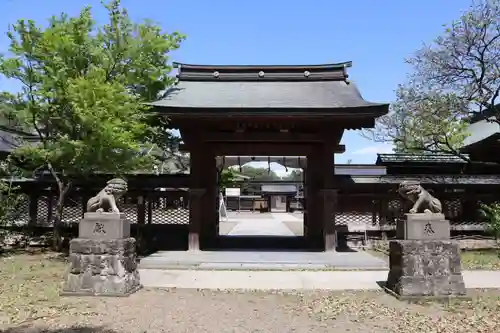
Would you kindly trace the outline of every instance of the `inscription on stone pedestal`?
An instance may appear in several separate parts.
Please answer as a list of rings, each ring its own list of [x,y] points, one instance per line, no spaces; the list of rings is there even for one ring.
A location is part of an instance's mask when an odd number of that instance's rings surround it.
[[[424,227],[424,232],[425,236],[433,236],[431,235],[435,234],[435,232],[432,227],[432,224],[429,222],[427,222]]]
[[[407,240],[445,240],[450,238],[450,223],[445,218],[443,214],[422,213],[420,214],[406,214],[405,219],[398,221],[397,230],[397,238]]]
[[[106,234],[103,223],[99,222],[96,222],[93,231],[94,234]]]
[[[79,224],[79,238],[100,239],[121,239],[130,237],[130,224],[123,213],[85,213],[84,217]]]

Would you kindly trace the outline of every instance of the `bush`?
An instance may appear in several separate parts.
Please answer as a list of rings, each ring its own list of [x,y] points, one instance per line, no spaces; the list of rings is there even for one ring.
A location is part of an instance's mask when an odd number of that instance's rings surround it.
[[[497,242],[497,248],[499,243],[500,237],[500,203],[498,202],[489,205],[481,204],[480,208],[480,212],[487,220],[487,224],[488,230],[495,238]]]

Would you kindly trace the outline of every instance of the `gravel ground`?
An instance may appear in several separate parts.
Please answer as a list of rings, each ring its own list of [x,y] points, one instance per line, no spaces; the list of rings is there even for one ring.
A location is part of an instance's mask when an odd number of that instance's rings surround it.
[[[296,293],[232,292],[185,290],[157,290],[143,290],[127,298],[79,298],[79,303],[86,303],[86,311],[73,311],[48,318],[39,319],[4,331],[5,333],[64,332],[73,333],[102,332],[117,333],[132,332],[137,333],[148,332],[275,332],[279,333],[294,332],[326,332],[339,333],[350,332],[369,333],[396,332],[400,333],[419,332],[431,333],[436,332],[454,333],[473,332],[497,332],[500,325],[500,300],[488,291],[488,298],[483,299],[487,294],[483,292],[479,293],[474,302],[465,302],[445,305],[433,303],[427,304],[410,304],[398,301],[383,292],[359,292],[327,293],[317,292],[305,294]]]
[[[274,332],[278,333],[297,332],[323,332],[342,333],[347,332],[380,333],[384,332],[411,333],[419,332],[430,333],[464,333],[469,332],[498,333],[500,325],[500,290],[471,291],[472,301],[455,301],[445,304],[432,303],[410,304],[402,302],[380,291],[286,293],[282,292],[184,290],[143,289],[127,298],[59,297],[58,293],[67,264],[59,255],[43,254],[0,256],[0,332],[9,333],[83,333],[98,332],[102,333],[185,332],[193,333],[204,332]]]

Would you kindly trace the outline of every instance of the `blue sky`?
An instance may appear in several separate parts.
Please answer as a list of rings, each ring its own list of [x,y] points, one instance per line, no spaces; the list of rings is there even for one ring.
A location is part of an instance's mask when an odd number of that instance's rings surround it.
[[[394,91],[398,83],[403,83],[409,69],[403,60],[421,46],[424,41],[431,41],[443,31],[443,24],[457,18],[470,5],[470,0],[426,0],[412,1],[390,0],[352,0],[348,1],[330,0],[311,0],[307,1],[287,0],[255,0],[251,1],[219,0],[179,0],[175,1],[145,0],[121,0],[134,19],[139,20],[148,18],[154,20],[167,31],[181,31],[189,36],[180,49],[172,54],[172,60],[187,63],[212,64],[317,64],[348,61],[354,61],[349,76],[357,85],[365,99],[375,102],[391,102],[394,98]],[[50,16],[64,11],[75,15],[85,5],[92,5],[97,21],[106,19],[99,0],[86,1],[72,0],[3,0],[0,15],[0,30],[6,31],[9,24],[20,18],[32,19],[42,24]],[[377,152],[387,152],[388,146],[374,143],[363,138],[357,132],[345,132],[342,142],[346,147],[346,153],[336,156],[336,163],[374,163]],[[0,53],[7,49],[7,37],[3,33],[0,37]],[[9,89],[9,83],[0,81],[0,89]]]

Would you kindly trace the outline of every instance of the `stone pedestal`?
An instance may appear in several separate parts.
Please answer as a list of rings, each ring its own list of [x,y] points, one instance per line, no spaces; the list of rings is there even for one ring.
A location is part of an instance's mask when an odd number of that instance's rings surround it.
[[[444,214],[430,214],[423,213],[419,214],[406,214],[405,218],[397,222],[396,233],[398,239],[411,240],[437,240],[450,239],[450,225],[449,221],[445,219]]]
[[[396,296],[403,299],[436,298],[444,298],[462,296],[467,295],[461,271],[460,248],[458,242],[450,240],[449,223],[441,214],[408,214],[405,221],[401,221],[397,226],[397,234],[401,239],[390,242],[390,269],[386,285],[387,289],[396,294]]]
[[[127,296],[141,288],[139,273],[137,269],[136,258],[136,244],[135,239],[130,237],[130,225],[123,214],[105,213],[86,213],[79,226],[79,238],[73,239],[70,243],[70,268],[61,295],[66,296],[70,295],[81,296]]]

